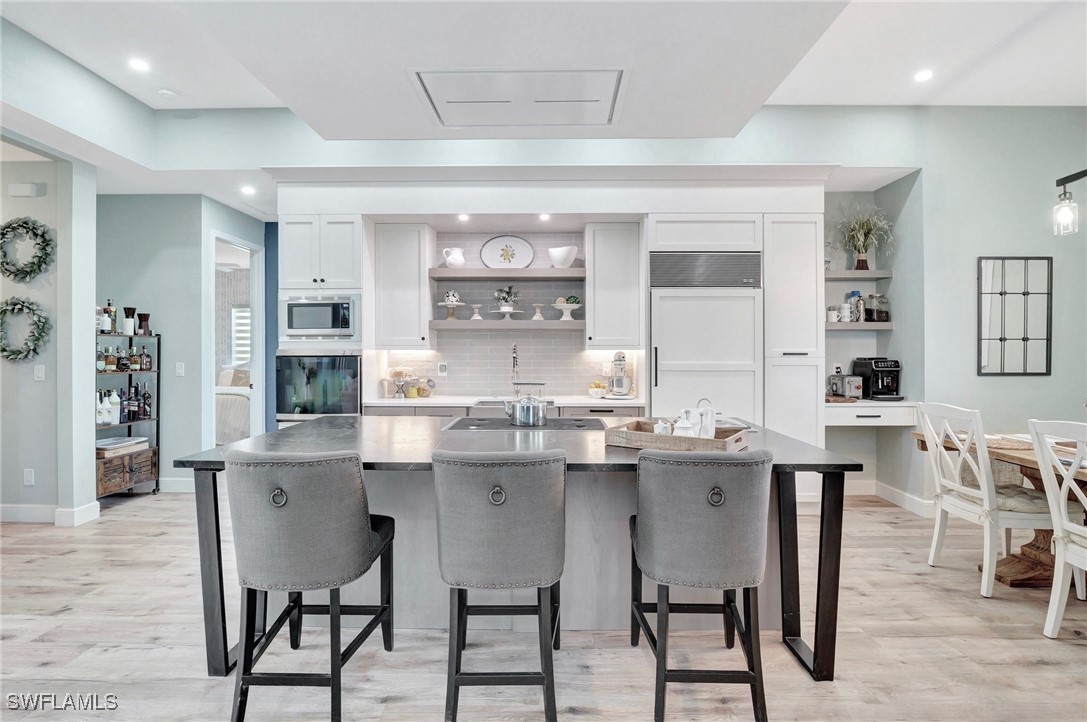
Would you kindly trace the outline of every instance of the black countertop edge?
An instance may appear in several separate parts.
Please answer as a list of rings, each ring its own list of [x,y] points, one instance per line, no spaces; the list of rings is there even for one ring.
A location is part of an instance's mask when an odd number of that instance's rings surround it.
[[[863,470],[863,464],[859,463],[826,465],[794,464],[780,464],[774,463],[773,472],[813,472],[817,473],[858,472]],[[637,473],[637,462],[618,462],[601,464],[587,463],[571,463],[567,465],[567,471],[577,473]],[[363,471],[418,472],[428,472],[433,470],[430,462],[409,463],[397,462],[363,462]],[[224,471],[225,465],[221,459],[203,461],[199,460],[181,459],[175,461],[174,467],[208,471]]]

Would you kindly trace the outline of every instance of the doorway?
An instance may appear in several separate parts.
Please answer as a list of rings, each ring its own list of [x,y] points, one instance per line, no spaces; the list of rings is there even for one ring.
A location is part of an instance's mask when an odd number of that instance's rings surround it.
[[[263,256],[260,247],[238,239],[215,233],[214,308],[214,352],[213,431],[216,447],[264,433],[264,321]]]

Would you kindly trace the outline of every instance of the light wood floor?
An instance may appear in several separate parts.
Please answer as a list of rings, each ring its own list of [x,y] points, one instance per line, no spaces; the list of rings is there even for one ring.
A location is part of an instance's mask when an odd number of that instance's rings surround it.
[[[1049,590],[1014,590],[998,584],[992,600],[978,596],[981,528],[951,520],[940,568],[925,565],[932,523],[875,499],[852,497],[847,502],[836,681],[816,684],[794,661],[770,631],[762,636],[770,720],[1084,720],[1087,716],[1087,604],[1071,599],[1059,640],[1041,636]],[[205,675],[194,510],[189,494],[164,494],[109,501],[99,521],[70,530],[41,525],[0,525],[2,576],[2,719],[92,719],[96,714],[8,712],[6,694],[40,692],[117,694],[120,709],[97,715],[112,720],[228,720],[234,680],[209,678]],[[560,718],[590,720],[648,720],[653,716],[653,661],[647,647],[630,648],[626,633],[566,632],[555,662]],[[376,636],[344,669],[344,715],[349,720],[438,720],[443,711],[446,638],[443,632],[397,632],[395,652],[384,653]],[[676,684],[668,692],[670,720],[743,720],[751,718],[750,698],[744,687]],[[531,688],[470,688],[462,692],[461,720],[543,720],[539,691]],[[466,670],[538,669],[535,636],[505,632],[470,632]],[[256,688],[250,694],[250,720],[327,720],[329,696],[323,690]],[[727,651],[717,633],[687,632],[672,637],[672,666],[723,667],[743,665],[740,649]],[[257,670],[325,671],[327,630],[305,630],[302,649],[292,653],[282,632]],[[812,618],[816,519],[800,518],[806,621]],[[236,614],[238,589],[229,587],[228,609]]]

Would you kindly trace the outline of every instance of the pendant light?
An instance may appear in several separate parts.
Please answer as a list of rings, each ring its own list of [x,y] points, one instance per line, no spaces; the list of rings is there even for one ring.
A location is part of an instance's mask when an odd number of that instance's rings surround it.
[[[1078,206],[1073,200],[1072,195],[1066,188],[1067,184],[1083,178],[1087,177],[1087,170],[1056,180],[1056,186],[1061,187],[1062,191],[1058,197],[1058,201],[1053,209],[1053,234],[1060,236],[1078,233]]]

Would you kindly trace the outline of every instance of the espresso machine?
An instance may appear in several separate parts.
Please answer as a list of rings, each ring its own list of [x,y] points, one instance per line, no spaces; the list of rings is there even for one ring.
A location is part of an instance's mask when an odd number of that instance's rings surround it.
[[[901,365],[899,361],[882,357],[864,357],[854,359],[852,366],[852,374],[861,377],[863,398],[878,401],[904,401],[904,396],[899,393],[900,383]]]
[[[611,370],[607,380],[607,389],[606,398],[630,398],[633,396],[632,389],[632,380],[627,371],[627,360],[624,352],[620,351],[615,353],[611,366]]]

